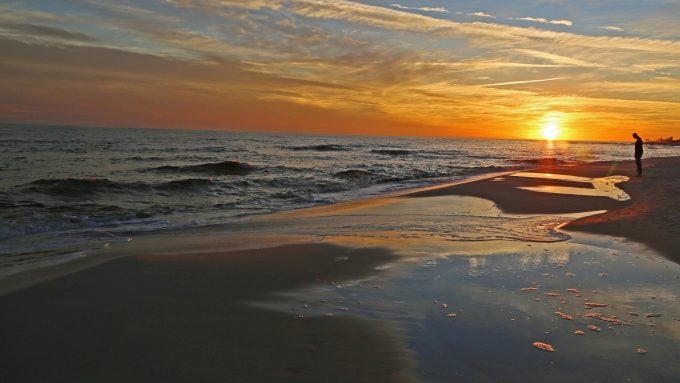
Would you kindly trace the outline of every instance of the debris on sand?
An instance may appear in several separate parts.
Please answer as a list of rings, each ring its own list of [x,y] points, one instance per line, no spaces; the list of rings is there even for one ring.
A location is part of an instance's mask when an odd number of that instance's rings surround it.
[[[602,316],[602,314],[600,313],[589,313],[585,315],[586,317],[591,318],[598,318]]]
[[[602,303],[588,302],[583,303],[588,307],[606,307],[610,305]]]
[[[448,304],[444,303],[440,305],[442,306],[440,307],[444,308],[448,308]]]
[[[641,348],[637,348],[636,351],[637,353],[642,355],[646,354],[647,351],[646,350]]]
[[[597,319],[616,325],[621,325],[623,322],[620,320],[616,318],[610,317],[598,317]]]
[[[576,330],[574,333],[574,334],[579,335],[585,335],[585,332],[581,330]]]
[[[587,328],[589,330],[598,332],[601,331],[601,328],[593,325],[588,325]]]
[[[663,315],[660,313],[649,313],[645,315],[647,318],[651,318],[660,317]]]
[[[549,296],[555,297],[559,296],[559,293],[555,292],[548,292],[544,293],[544,295]]]
[[[574,273],[568,272],[564,275],[571,277],[574,277],[575,275]]]
[[[629,312],[629,315],[634,316],[639,316],[639,314],[634,312]]]
[[[522,288],[519,290],[525,292],[528,291],[536,291],[539,289],[536,287],[524,287],[526,288]]]
[[[559,316],[561,319],[568,320],[573,320],[573,317],[567,314],[563,313],[559,311],[555,311],[555,314]]]
[[[458,315],[455,313],[450,313],[446,315],[448,316],[446,317],[451,318],[455,317]]]
[[[566,289],[565,290],[565,291],[570,292],[577,294],[580,294],[580,291],[578,289],[572,288],[568,288]]]
[[[556,350],[554,349],[552,345],[542,342],[533,342],[532,345],[533,346],[538,349],[550,352],[555,352]]]

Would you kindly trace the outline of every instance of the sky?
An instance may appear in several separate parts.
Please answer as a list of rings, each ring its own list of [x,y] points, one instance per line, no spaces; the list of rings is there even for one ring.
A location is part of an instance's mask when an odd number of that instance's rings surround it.
[[[0,1],[0,122],[109,126],[384,135],[404,135],[528,139],[554,138],[576,140],[629,140],[633,131],[648,139],[680,135],[680,0],[520,0],[516,1],[416,0],[251,0],[149,0],[121,1],[69,0]]]

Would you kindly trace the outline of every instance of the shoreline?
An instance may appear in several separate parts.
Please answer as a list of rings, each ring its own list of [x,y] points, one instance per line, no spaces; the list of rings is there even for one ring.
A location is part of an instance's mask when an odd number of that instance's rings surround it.
[[[610,215],[628,217],[622,227],[636,227],[654,220],[665,205],[669,220],[679,218],[673,207],[673,188],[660,190],[678,179],[667,176],[680,168],[680,158],[646,160],[649,176],[627,186],[627,182],[616,184],[633,196],[631,201],[617,201],[610,198],[541,193],[518,188],[539,185],[582,187],[571,181],[516,177],[495,173],[480,179],[340,204],[279,213],[203,230],[142,237],[129,243],[120,243],[95,256],[15,276],[13,290],[9,279],[0,281],[0,327],[14,329],[5,337],[0,355],[10,367],[0,375],[12,381],[85,381],[104,377],[118,381],[171,381],[179,378],[221,381],[226,377],[240,381],[378,381],[415,382],[418,362],[406,330],[386,317],[354,314],[366,310],[358,297],[347,296],[352,300],[312,301],[286,299],[291,290],[311,288],[342,292],[345,281],[354,281],[346,290],[363,289],[359,294],[381,293],[384,287],[360,282],[384,274],[383,266],[401,260],[425,266],[414,270],[433,270],[426,280],[436,284],[448,282],[436,274],[437,259],[455,258],[453,272],[461,272],[460,263],[476,268],[492,255],[521,255],[545,265],[544,270],[562,275],[577,246],[557,237],[550,241],[531,241],[526,235],[550,235],[557,222],[502,216],[502,211],[524,214],[563,214],[581,212],[606,205],[610,211],[571,221],[579,224]],[[591,177],[623,173],[631,164],[603,162],[571,166],[555,166],[531,170]],[[465,313],[487,317],[467,306],[458,322],[447,317],[439,300],[454,291],[436,290],[413,301],[449,326],[464,322]],[[488,288],[475,288],[478,304],[488,305]],[[501,282],[497,294],[515,300],[516,289],[506,290]],[[398,295],[388,300],[399,310],[410,311]],[[520,287],[541,278],[532,268]],[[281,310],[272,310],[255,304],[275,302],[284,306]],[[523,231],[522,225],[534,225],[544,232]],[[582,264],[579,273],[587,274],[592,266]],[[459,305],[470,296],[459,290]],[[326,311],[312,315],[311,304]],[[36,360],[41,360],[41,369],[32,368]],[[512,338],[513,347],[526,350]],[[471,321],[469,327],[485,330]],[[389,302],[378,300],[378,308]]]
[[[634,161],[598,161],[576,164],[543,166],[534,168],[479,174],[444,184],[417,187],[354,200],[319,206],[281,211],[260,215],[245,217],[230,224],[218,224],[205,226],[163,230],[139,235],[135,239],[151,239],[152,245],[155,237],[172,237],[176,234],[189,235],[224,231],[230,225],[246,222],[268,221],[273,219],[307,217],[330,212],[363,209],[390,199],[459,195],[477,197],[491,201],[505,213],[514,214],[566,214],[605,210],[606,212],[576,219],[559,226],[564,232],[574,231],[623,237],[641,242],[665,255],[670,260],[680,264],[680,256],[675,251],[675,244],[680,242],[680,229],[674,229],[673,225],[680,227],[680,213],[664,207],[664,203],[648,196],[658,191],[665,192],[664,201],[670,206],[673,201],[672,191],[657,187],[656,183],[650,185],[639,182],[651,177],[673,179],[672,166],[662,164],[670,161],[680,166],[680,157],[653,157],[645,159],[646,177],[638,178],[632,176],[635,166]],[[589,177],[600,177],[614,174],[618,170],[631,176],[629,181],[617,184],[634,197],[628,201],[614,201],[608,198],[526,192],[515,187],[539,184],[543,185],[582,186],[566,181],[544,179],[530,180],[517,178],[504,180],[503,188],[492,180],[520,172],[552,172]],[[146,251],[146,247],[127,249],[126,243],[112,243],[111,247],[95,250],[86,255],[54,264],[42,265],[5,276],[0,279],[0,296],[120,258],[129,256],[135,251]],[[305,242],[310,238],[291,238],[269,244],[252,245],[236,248],[244,250],[290,243]],[[662,216],[670,225],[660,226],[655,215]],[[641,219],[645,230],[639,230],[637,222]],[[671,186],[669,180],[664,187]]]
[[[503,180],[504,187],[490,179],[414,192],[406,195],[411,198],[447,195],[460,195],[480,197],[493,201],[503,212],[515,214],[555,214],[602,210],[607,212],[576,219],[563,226],[564,231],[581,231],[596,234],[603,234],[621,237],[640,242],[660,252],[670,260],[680,264],[680,255],[677,251],[677,245],[680,241],[680,209],[675,208],[680,190],[680,157],[655,157],[643,159],[644,172],[643,177],[635,177],[635,164],[633,160],[617,162],[609,161],[600,161],[582,164],[541,167],[531,170],[531,172],[562,174],[593,178],[605,177],[613,175],[627,175],[630,179],[626,182],[616,183],[618,187],[630,195],[631,199],[627,201],[616,201],[609,198],[545,193],[527,191],[517,188],[541,185],[584,187],[568,181],[544,179],[515,178]]]

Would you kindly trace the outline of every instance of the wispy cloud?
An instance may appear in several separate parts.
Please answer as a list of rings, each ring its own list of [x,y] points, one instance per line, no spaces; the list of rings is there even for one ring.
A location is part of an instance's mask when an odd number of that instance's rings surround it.
[[[466,15],[473,16],[484,18],[491,18],[495,19],[495,16],[479,11],[478,12],[470,13],[469,13]]]
[[[555,64],[567,66],[571,66],[589,68],[602,68],[606,67],[605,65],[584,60],[576,58],[552,53],[544,51],[535,50],[531,49],[521,49],[515,49],[515,52],[528,56],[548,61]]]
[[[530,80],[516,81],[506,82],[487,84],[479,85],[482,87],[493,87],[502,86],[515,85],[531,83],[532,83],[561,80],[568,79],[565,77],[559,77],[555,78],[539,79],[534,80]]]
[[[9,23],[0,23],[0,34],[8,35],[17,34],[27,34],[35,37],[82,42],[89,42],[97,40],[91,36],[80,32],[67,30],[50,26],[31,24]]]
[[[118,116],[151,123],[180,125],[261,127],[276,126],[333,126],[336,131],[349,132],[344,126],[383,126],[389,134],[391,126],[429,127],[410,132],[449,132],[454,135],[476,134],[480,125],[507,135],[499,126],[521,129],[550,110],[558,110],[606,130],[617,119],[655,126],[668,122],[676,124],[680,109],[676,72],[680,69],[680,42],[675,38],[634,37],[639,28],[626,23],[627,35],[586,34],[606,25],[579,24],[568,31],[554,31],[550,24],[573,25],[572,21],[522,18],[538,25],[510,25],[493,6],[482,12],[457,14],[481,18],[459,22],[423,12],[446,12],[445,8],[408,6],[395,3],[388,7],[343,0],[176,0],[132,2],[120,5],[90,0],[76,0],[77,7],[24,7],[18,2],[0,5],[0,88],[0,114],[8,110],[38,110],[42,106],[56,114],[79,116],[108,112],[100,105],[115,106]],[[19,100],[29,100],[30,109],[21,109]],[[151,104],[161,109],[153,113],[142,106]],[[66,86],[74,91],[59,98]],[[612,16],[607,23],[625,22]],[[646,31],[638,36],[658,36]]]
[[[613,26],[603,26],[598,29],[608,30],[609,31],[622,32],[625,30],[619,27]]]
[[[405,10],[413,10],[429,12],[437,12],[446,13],[450,12],[445,8],[441,7],[414,7],[406,6],[398,4],[391,4],[390,6],[394,8]]]
[[[573,21],[569,20],[551,20],[544,18],[526,17],[522,17],[520,18],[510,18],[508,19],[515,20],[528,21],[533,22],[551,24],[560,25],[571,26],[573,25]]]

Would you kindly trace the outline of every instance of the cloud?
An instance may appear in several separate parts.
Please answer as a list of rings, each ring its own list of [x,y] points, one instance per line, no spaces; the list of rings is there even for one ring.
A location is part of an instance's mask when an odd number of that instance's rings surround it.
[[[621,49],[656,52],[680,53],[680,41],[643,38],[629,38],[581,35],[573,33],[518,27],[488,23],[463,23],[410,13],[341,0],[296,0],[292,6],[292,11],[301,16],[312,18],[344,21],[350,23],[363,24],[390,30],[430,33],[436,33],[441,36],[466,37],[476,37],[474,44],[499,47],[511,40],[525,44],[536,43],[545,43],[596,48]]]
[[[532,83],[551,81],[568,79],[566,78],[568,77],[559,77],[555,78],[551,78],[541,79],[532,80],[516,81],[506,82],[487,84],[479,85],[482,87],[494,87],[501,86],[514,85]]]
[[[394,8],[405,10],[415,10],[429,12],[438,12],[447,13],[450,12],[446,9],[442,7],[413,7],[405,6],[398,4],[391,4],[390,6]]]
[[[26,34],[33,37],[75,41],[82,42],[91,42],[96,40],[96,39],[86,34],[80,32],[72,31],[54,27],[42,25],[11,23],[0,23],[0,34],[15,33]]]
[[[266,8],[279,9],[281,1],[275,0],[216,0],[164,0],[170,3],[184,7],[207,8],[218,9],[228,7],[256,10]]]
[[[495,18],[495,16],[479,11],[480,12],[469,13],[466,15],[479,17],[486,18]]]
[[[604,26],[599,28],[600,29],[611,31],[622,32],[625,30],[619,27],[613,26]]]
[[[542,23],[559,25],[572,26],[573,22],[569,20],[550,20],[545,18],[523,17],[521,18],[510,18],[508,19],[515,20],[528,21]]]
[[[403,122],[414,126],[433,125],[451,128],[452,135],[467,125],[477,132],[478,124],[519,127],[552,108],[576,114],[589,112],[602,126],[621,117],[628,107],[630,119],[653,122],[678,113],[677,81],[661,80],[677,71],[680,43],[675,39],[590,35],[548,29],[548,18],[532,26],[510,26],[489,18],[472,22],[457,22],[395,7],[374,6],[356,1],[330,0],[280,0],[243,2],[219,0],[169,0],[155,4],[152,10],[141,2],[124,6],[78,0],[80,13],[29,14],[0,4],[0,51],[2,56],[0,100],[20,112],[23,104],[34,107],[29,114],[39,117],[39,104],[58,113],[86,113],[87,108],[73,108],[59,98],[59,90],[73,89],[67,97],[108,114],[103,106],[114,108],[123,116],[144,117],[153,122],[159,108],[170,113],[174,125],[189,124],[254,127],[285,125],[286,108],[297,111],[309,110],[315,117],[307,126],[323,126],[332,117],[353,115],[354,127],[362,121]],[[235,106],[254,113],[249,117]],[[179,110],[187,110],[185,119]]]
[[[591,68],[602,68],[606,67],[605,65],[562,55],[555,54],[544,51],[541,51],[529,49],[515,49],[515,52],[528,56],[545,60],[555,64],[567,66],[571,66]]]

